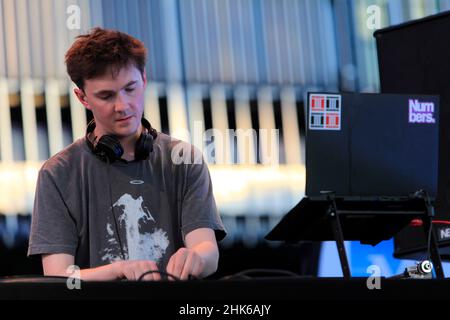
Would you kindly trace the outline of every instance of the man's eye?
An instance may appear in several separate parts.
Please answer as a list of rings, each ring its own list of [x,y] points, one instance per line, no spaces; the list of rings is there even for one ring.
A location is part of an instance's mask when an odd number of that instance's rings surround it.
[[[100,96],[100,99],[105,100],[107,100],[111,98],[111,95],[107,95],[105,96]]]
[[[135,90],[134,86],[133,88],[126,88],[125,91],[127,92],[131,92]]]

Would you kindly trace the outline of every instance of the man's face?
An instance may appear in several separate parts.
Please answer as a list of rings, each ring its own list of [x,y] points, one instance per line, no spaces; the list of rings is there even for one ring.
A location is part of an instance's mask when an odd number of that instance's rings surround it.
[[[75,93],[86,108],[92,111],[96,124],[96,128],[95,132],[97,136],[101,136],[105,134],[111,134],[116,136],[120,139],[137,135],[140,128],[141,118],[143,114],[146,79],[134,65],[130,64],[129,66],[122,68],[115,78],[113,78],[110,71],[101,76],[91,79],[85,81],[84,92],[79,89],[75,89]]]

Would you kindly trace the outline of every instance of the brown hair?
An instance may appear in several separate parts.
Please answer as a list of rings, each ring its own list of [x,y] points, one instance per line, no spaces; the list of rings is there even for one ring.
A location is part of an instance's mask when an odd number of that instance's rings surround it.
[[[84,90],[84,80],[91,79],[97,76],[101,76],[110,71],[112,76],[115,77],[123,67],[127,67],[130,63],[134,64],[139,71],[144,75],[147,53],[144,44],[139,40],[127,34],[118,31],[103,29],[98,27],[93,29],[88,33],[77,37],[75,41],[66,53],[65,58],[68,73],[71,79],[80,89]]]

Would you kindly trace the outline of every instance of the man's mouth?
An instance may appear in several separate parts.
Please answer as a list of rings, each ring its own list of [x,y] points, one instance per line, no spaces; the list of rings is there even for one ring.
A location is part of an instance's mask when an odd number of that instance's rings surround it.
[[[124,117],[116,120],[118,122],[122,122],[127,120],[133,117],[131,116],[126,116],[128,117]]]

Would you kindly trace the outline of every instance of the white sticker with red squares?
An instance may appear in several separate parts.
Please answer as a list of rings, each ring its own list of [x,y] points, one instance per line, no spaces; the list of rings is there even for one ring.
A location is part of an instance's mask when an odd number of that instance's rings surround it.
[[[309,130],[341,130],[341,95],[329,94],[310,94],[309,99]]]

